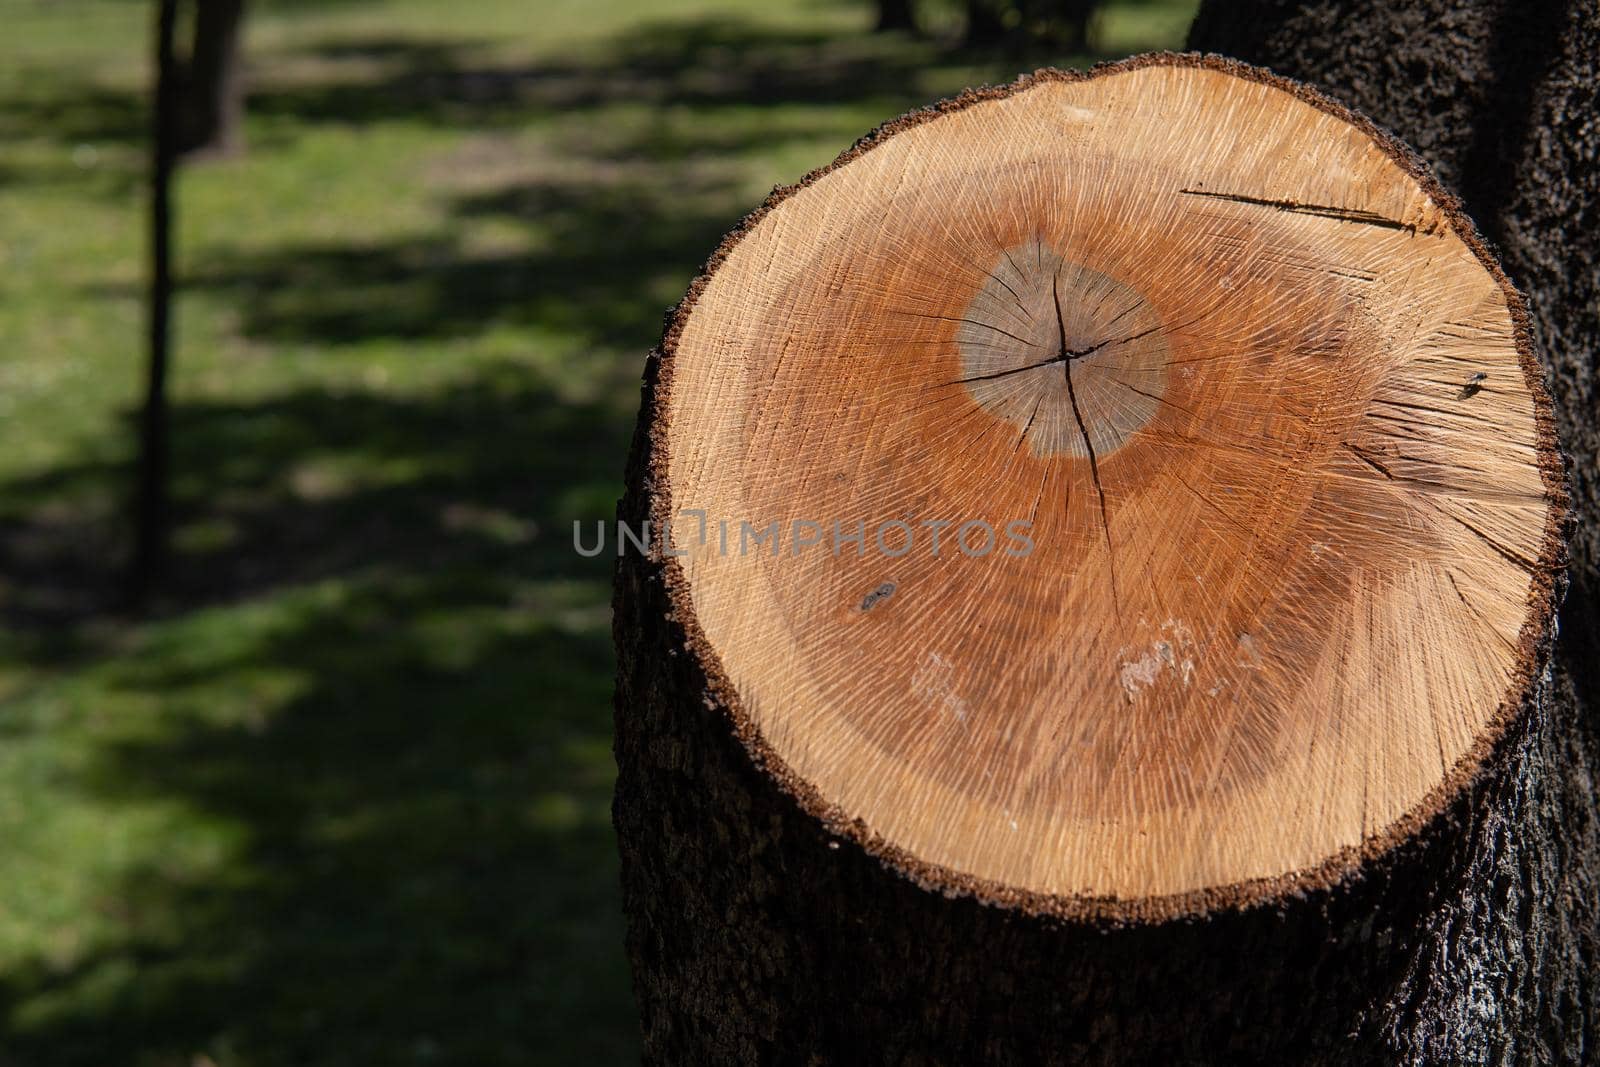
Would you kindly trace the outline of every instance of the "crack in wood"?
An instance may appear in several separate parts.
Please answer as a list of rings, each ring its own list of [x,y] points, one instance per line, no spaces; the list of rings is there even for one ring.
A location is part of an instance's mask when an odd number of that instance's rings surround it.
[[[1126,337],[1107,340],[1082,349],[1067,350],[1064,345],[1064,326],[1058,304],[1057,309],[1058,329],[1063,337],[1059,354],[1044,360],[1022,366],[956,380],[945,384],[946,386],[993,380],[1003,377],[1084,358],[1105,348],[1135,341],[1158,331],[1162,327],[1156,326]],[[1053,293],[1057,285],[1053,281],[1052,286]]]
[[[1537,569],[1537,563],[1532,559],[1495,539],[1482,529],[1449,511],[1426,496],[1416,495],[1411,503],[1414,509],[1416,500],[1426,504],[1437,513],[1458,524],[1482,541],[1493,551],[1507,561],[1530,573]],[[1342,446],[1381,474],[1389,481],[1399,484],[1425,484],[1412,479],[1398,478],[1383,465],[1367,455],[1355,445],[1345,442]]]
[[[1461,602],[1484,626],[1491,633],[1503,644],[1508,651],[1516,652],[1516,644],[1494,627],[1477,606],[1465,596],[1451,571],[1445,570],[1444,575]]]
[[[1097,456],[1086,424],[1079,407],[1072,378],[1071,364],[1078,354],[1067,351],[1064,318],[1060,306],[1059,273],[1052,277],[1052,301],[1056,316],[1061,356],[1057,358],[1063,365],[1069,402],[1084,442],[1090,466],[1092,479],[1096,488],[1108,552],[1108,567],[1114,604],[1120,617],[1120,599],[1118,595],[1114,546],[1112,542],[1106,499],[1098,470]],[[1086,354],[1109,343],[1103,342],[1081,353]]]
[[[1383,464],[1368,455],[1356,445],[1344,441],[1343,447],[1367,465],[1380,473],[1386,480],[1395,481],[1395,475]]]
[[[1283,211],[1363,224],[1378,227],[1416,233],[1418,228],[1413,224],[1403,222],[1372,211],[1329,205],[1308,204],[1288,199],[1276,199],[1229,193],[1215,192],[1185,188],[1179,190],[1180,194],[1270,208]]]
[[[1025,305],[1019,293],[996,273],[991,273],[990,277],[1004,288],[1011,295],[1017,306],[1026,317],[1029,324],[1034,324],[1036,321]]]
[[[1041,391],[1027,422],[1024,426],[1019,437],[1015,451],[1019,452],[1026,440],[1028,432],[1036,418],[1039,410],[1042,405],[1045,394]]]

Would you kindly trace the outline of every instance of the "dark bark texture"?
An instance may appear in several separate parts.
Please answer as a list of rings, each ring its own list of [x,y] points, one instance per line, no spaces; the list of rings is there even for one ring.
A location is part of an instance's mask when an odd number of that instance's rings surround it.
[[[1596,784],[1600,777],[1600,417],[1600,5],[1590,0],[1414,0],[1405,4],[1364,0],[1311,4],[1293,0],[1207,0],[1193,26],[1189,45],[1256,63],[1311,83],[1406,139],[1463,200],[1512,280],[1527,298],[1570,469],[1575,516],[1570,586],[1555,655],[1556,693],[1542,751],[1527,764],[1525,787],[1549,797],[1531,837],[1549,844],[1520,856],[1508,853],[1484,872],[1498,885],[1514,886],[1529,906],[1493,917],[1509,933],[1520,927],[1527,936],[1498,948],[1469,911],[1440,919],[1439,934],[1526,988],[1516,1001],[1490,1000],[1503,1045],[1519,1049],[1517,1062],[1600,1062],[1600,985],[1595,976],[1600,917],[1600,841],[1596,835]],[[1568,1039],[1547,1049],[1518,1039],[1533,1017],[1564,1019]],[[1442,965],[1433,977],[1441,1022],[1449,1021],[1456,977]]]
[[[1596,982],[1600,828],[1595,789],[1600,750],[1592,704],[1596,656],[1594,527],[1577,537],[1575,577],[1553,663],[1477,781],[1419,835],[1345,883],[1269,906],[1150,926],[1099,927],[1040,919],[926,891],[820,826],[752,762],[713,696],[667,593],[662,560],[627,553],[618,560],[615,624],[618,650],[616,816],[632,964],[650,1063],[1272,1064],[1577,1064],[1600,1060]],[[1535,11],[1506,4],[1324,5],[1229,1],[1205,8],[1194,41],[1315,83],[1408,138],[1458,187],[1533,305],[1568,450],[1581,471],[1574,499],[1584,517],[1596,517],[1594,400],[1597,316],[1595,79],[1600,17],[1594,5]],[[651,496],[651,440],[641,419],[619,517],[642,522]],[[653,356],[646,373],[645,412],[651,412],[661,362]]]

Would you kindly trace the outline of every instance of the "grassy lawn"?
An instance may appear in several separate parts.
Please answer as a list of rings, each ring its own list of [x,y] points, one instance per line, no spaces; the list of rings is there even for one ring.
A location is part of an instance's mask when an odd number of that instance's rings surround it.
[[[178,565],[155,613],[135,621],[113,611],[140,362],[145,42],[151,5],[135,0],[1,0],[7,30],[0,38],[0,872],[0,1065],[129,1063],[216,1067],[298,1064],[628,1062],[637,1057],[611,833],[609,564],[570,551],[570,522],[611,515],[638,398],[638,374],[662,318],[723,232],[763,197],[906,108],[1064,56],[1020,60],[964,54],[935,39],[873,38],[866,4],[835,0],[734,3],[722,0],[262,0],[251,22],[248,154],[188,169],[181,178],[175,412]],[[1193,4],[1167,0],[1113,6],[1099,36],[1107,55],[1180,43]]]

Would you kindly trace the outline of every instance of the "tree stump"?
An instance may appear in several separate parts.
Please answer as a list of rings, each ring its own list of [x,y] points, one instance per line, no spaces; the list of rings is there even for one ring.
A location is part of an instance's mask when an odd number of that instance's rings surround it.
[[[1401,1047],[1448,1059],[1466,1026],[1506,995],[1490,967],[1459,1005],[1418,999],[1428,967],[1475,967],[1479,956],[1436,935],[1452,908],[1496,909],[1495,887],[1472,880],[1487,853],[1521,846],[1530,803],[1492,769],[1511,760],[1545,693],[1566,515],[1562,466],[1521,302],[1449,195],[1408,151],[1362,118],[1303,87],[1229,61],[1164,54],[1076,73],[1048,71],[893,121],[796,186],[778,190],[724,242],[676,312],[650,365],[620,519],[654,534],[650,552],[622,551],[617,569],[617,819],[636,986],[650,1059],[665,1062],[1385,1062]]]

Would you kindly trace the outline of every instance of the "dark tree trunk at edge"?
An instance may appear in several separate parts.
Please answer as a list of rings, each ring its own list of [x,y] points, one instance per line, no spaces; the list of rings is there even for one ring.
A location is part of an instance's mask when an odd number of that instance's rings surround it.
[[[1503,787],[1543,798],[1527,846],[1483,859],[1482,881],[1464,885],[1459,904],[1439,914],[1437,945],[1418,954],[1417,973],[1425,1010],[1443,1029],[1464,1018],[1462,1006],[1477,998],[1486,1010],[1473,1041],[1452,1044],[1453,1062],[1581,1063],[1600,1056],[1600,822],[1596,792],[1600,775],[1600,307],[1600,5],[1581,0],[1520,4],[1502,0],[1427,0],[1402,4],[1357,0],[1308,6],[1294,0],[1207,0],[1192,30],[1190,46],[1233,56],[1311,83],[1407,139],[1461,197],[1529,305],[1571,471],[1576,526],[1569,589],[1554,657],[1554,700],[1533,729],[1523,763],[1507,770]],[[1426,1033],[1399,1031],[1402,1048],[1428,1050]]]

